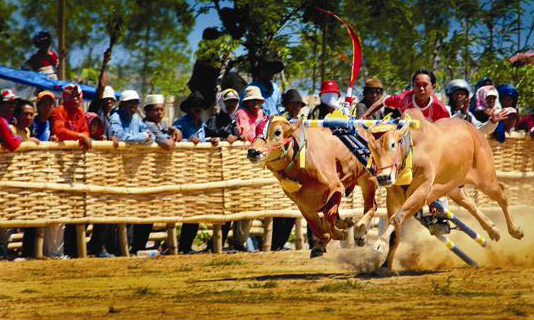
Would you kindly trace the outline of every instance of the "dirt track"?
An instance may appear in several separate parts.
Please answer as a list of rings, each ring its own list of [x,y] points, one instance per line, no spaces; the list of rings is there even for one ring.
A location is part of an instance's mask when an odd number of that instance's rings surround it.
[[[369,252],[368,248],[349,250],[331,250],[322,258],[308,260],[309,251],[291,251],[271,253],[255,253],[162,257],[154,259],[128,258],[0,262],[0,319],[175,319],[386,319],[534,319],[534,245],[531,219],[517,219],[525,227],[526,235],[522,241],[512,240],[501,226],[502,241],[485,251],[464,237],[455,237],[465,250],[474,254],[485,267],[475,268],[465,267],[435,239],[430,239],[425,232],[413,235],[399,250],[398,267],[401,271],[400,276],[380,277],[369,274],[356,275],[367,266],[364,262]]]

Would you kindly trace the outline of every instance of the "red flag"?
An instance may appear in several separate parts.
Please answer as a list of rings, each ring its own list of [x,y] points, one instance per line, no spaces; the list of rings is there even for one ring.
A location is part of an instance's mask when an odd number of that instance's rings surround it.
[[[349,88],[353,88],[352,87],[357,78],[359,71],[361,67],[362,59],[362,47],[360,38],[350,25],[332,12],[316,7],[317,10],[324,12],[331,15],[341,22],[346,28],[352,41],[353,49],[353,57],[350,84]]]

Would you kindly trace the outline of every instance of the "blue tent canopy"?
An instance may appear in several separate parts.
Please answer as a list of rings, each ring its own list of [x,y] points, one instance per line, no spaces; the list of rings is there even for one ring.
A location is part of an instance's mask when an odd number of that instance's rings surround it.
[[[45,76],[44,74],[33,71],[9,68],[4,66],[0,66],[0,78],[18,83],[40,88],[60,93],[66,85],[76,83],[72,81],[58,80],[51,79]],[[93,100],[96,96],[96,88],[86,85],[80,85],[83,92],[83,96],[85,100]],[[119,92],[115,92],[115,96],[119,97]]]

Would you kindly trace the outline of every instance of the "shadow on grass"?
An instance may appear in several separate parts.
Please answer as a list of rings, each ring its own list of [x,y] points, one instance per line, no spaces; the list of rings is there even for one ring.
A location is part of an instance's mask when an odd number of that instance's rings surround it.
[[[437,274],[442,273],[445,271],[433,270],[407,270],[401,271],[397,273],[393,273],[379,269],[381,270],[371,271],[373,272],[360,273],[355,275],[356,278],[365,279],[384,278],[400,276],[421,276],[431,274]]]
[[[305,273],[307,274],[299,273],[293,274],[281,274],[269,275],[250,277],[236,277],[228,278],[210,279],[200,280],[197,282],[207,282],[230,281],[239,281],[248,280],[252,281],[254,280],[258,281],[281,280],[318,280],[327,278],[334,279],[349,279],[354,277],[350,274],[346,273]]]

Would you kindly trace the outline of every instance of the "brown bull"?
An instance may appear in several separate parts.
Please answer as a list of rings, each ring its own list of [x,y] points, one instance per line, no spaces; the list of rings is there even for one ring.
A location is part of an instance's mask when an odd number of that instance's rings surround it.
[[[376,168],[376,175],[380,185],[387,187],[387,208],[391,224],[375,245],[375,250],[382,252],[390,245],[385,265],[391,270],[394,254],[400,240],[399,227],[403,222],[426,204],[429,204],[441,197],[447,196],[466,209],[476,218],[492,239],[498,241],[500,237],[498,230],[486,216],[478,210],[473,201],[467,197],[461,186],[468,185],[474,186],[493,200],[498,202],[504,213],[510,235],[518,239],[523,238],[523,232],[514,222],[508,210],[508,203],[501,186],[497,181],[491,148],[485,137],[471,124],[458,118],[446,118],[432,123],[426,120],[418,109],[410,109],[404,113],[421,122],[420,129],[410,130],[413,141],[413,180],[407,185],[395,185],[397,175],[406,154],[402,141],[409,129],[408,125],[398,130],[390,130],[377,137],[370,133],[365,133]]]
[[[249,160],[254,163],[264,163],[267,167],[281,183],[285,193],[297,206],[308,223],[318,240],[311,252],[311,257],[322,255],[330,239],[343,240],[347,238],[346,229],[353,226],[352,218],[341,220],[338,212],[342,196],[351,192],[357,184],[361,187],[364,200],[364,215],[355,227],[355,240],[358,245],[364,245],[365,241],[364,237],[377,207],[374,197],[377,187],[376,179],[369,173],[339,139],[333,135],[329,129],[319,128],[310,128],[302,129],[300,121],[291,125],[283,117],[273,117],[269,125],[266,139],[256,139],[248,153]],[[305,141],[305,167],[301,168],[300,163],[302,155],[303,141]],[[320,218],[318,212],[323,212],[325,218]]]

